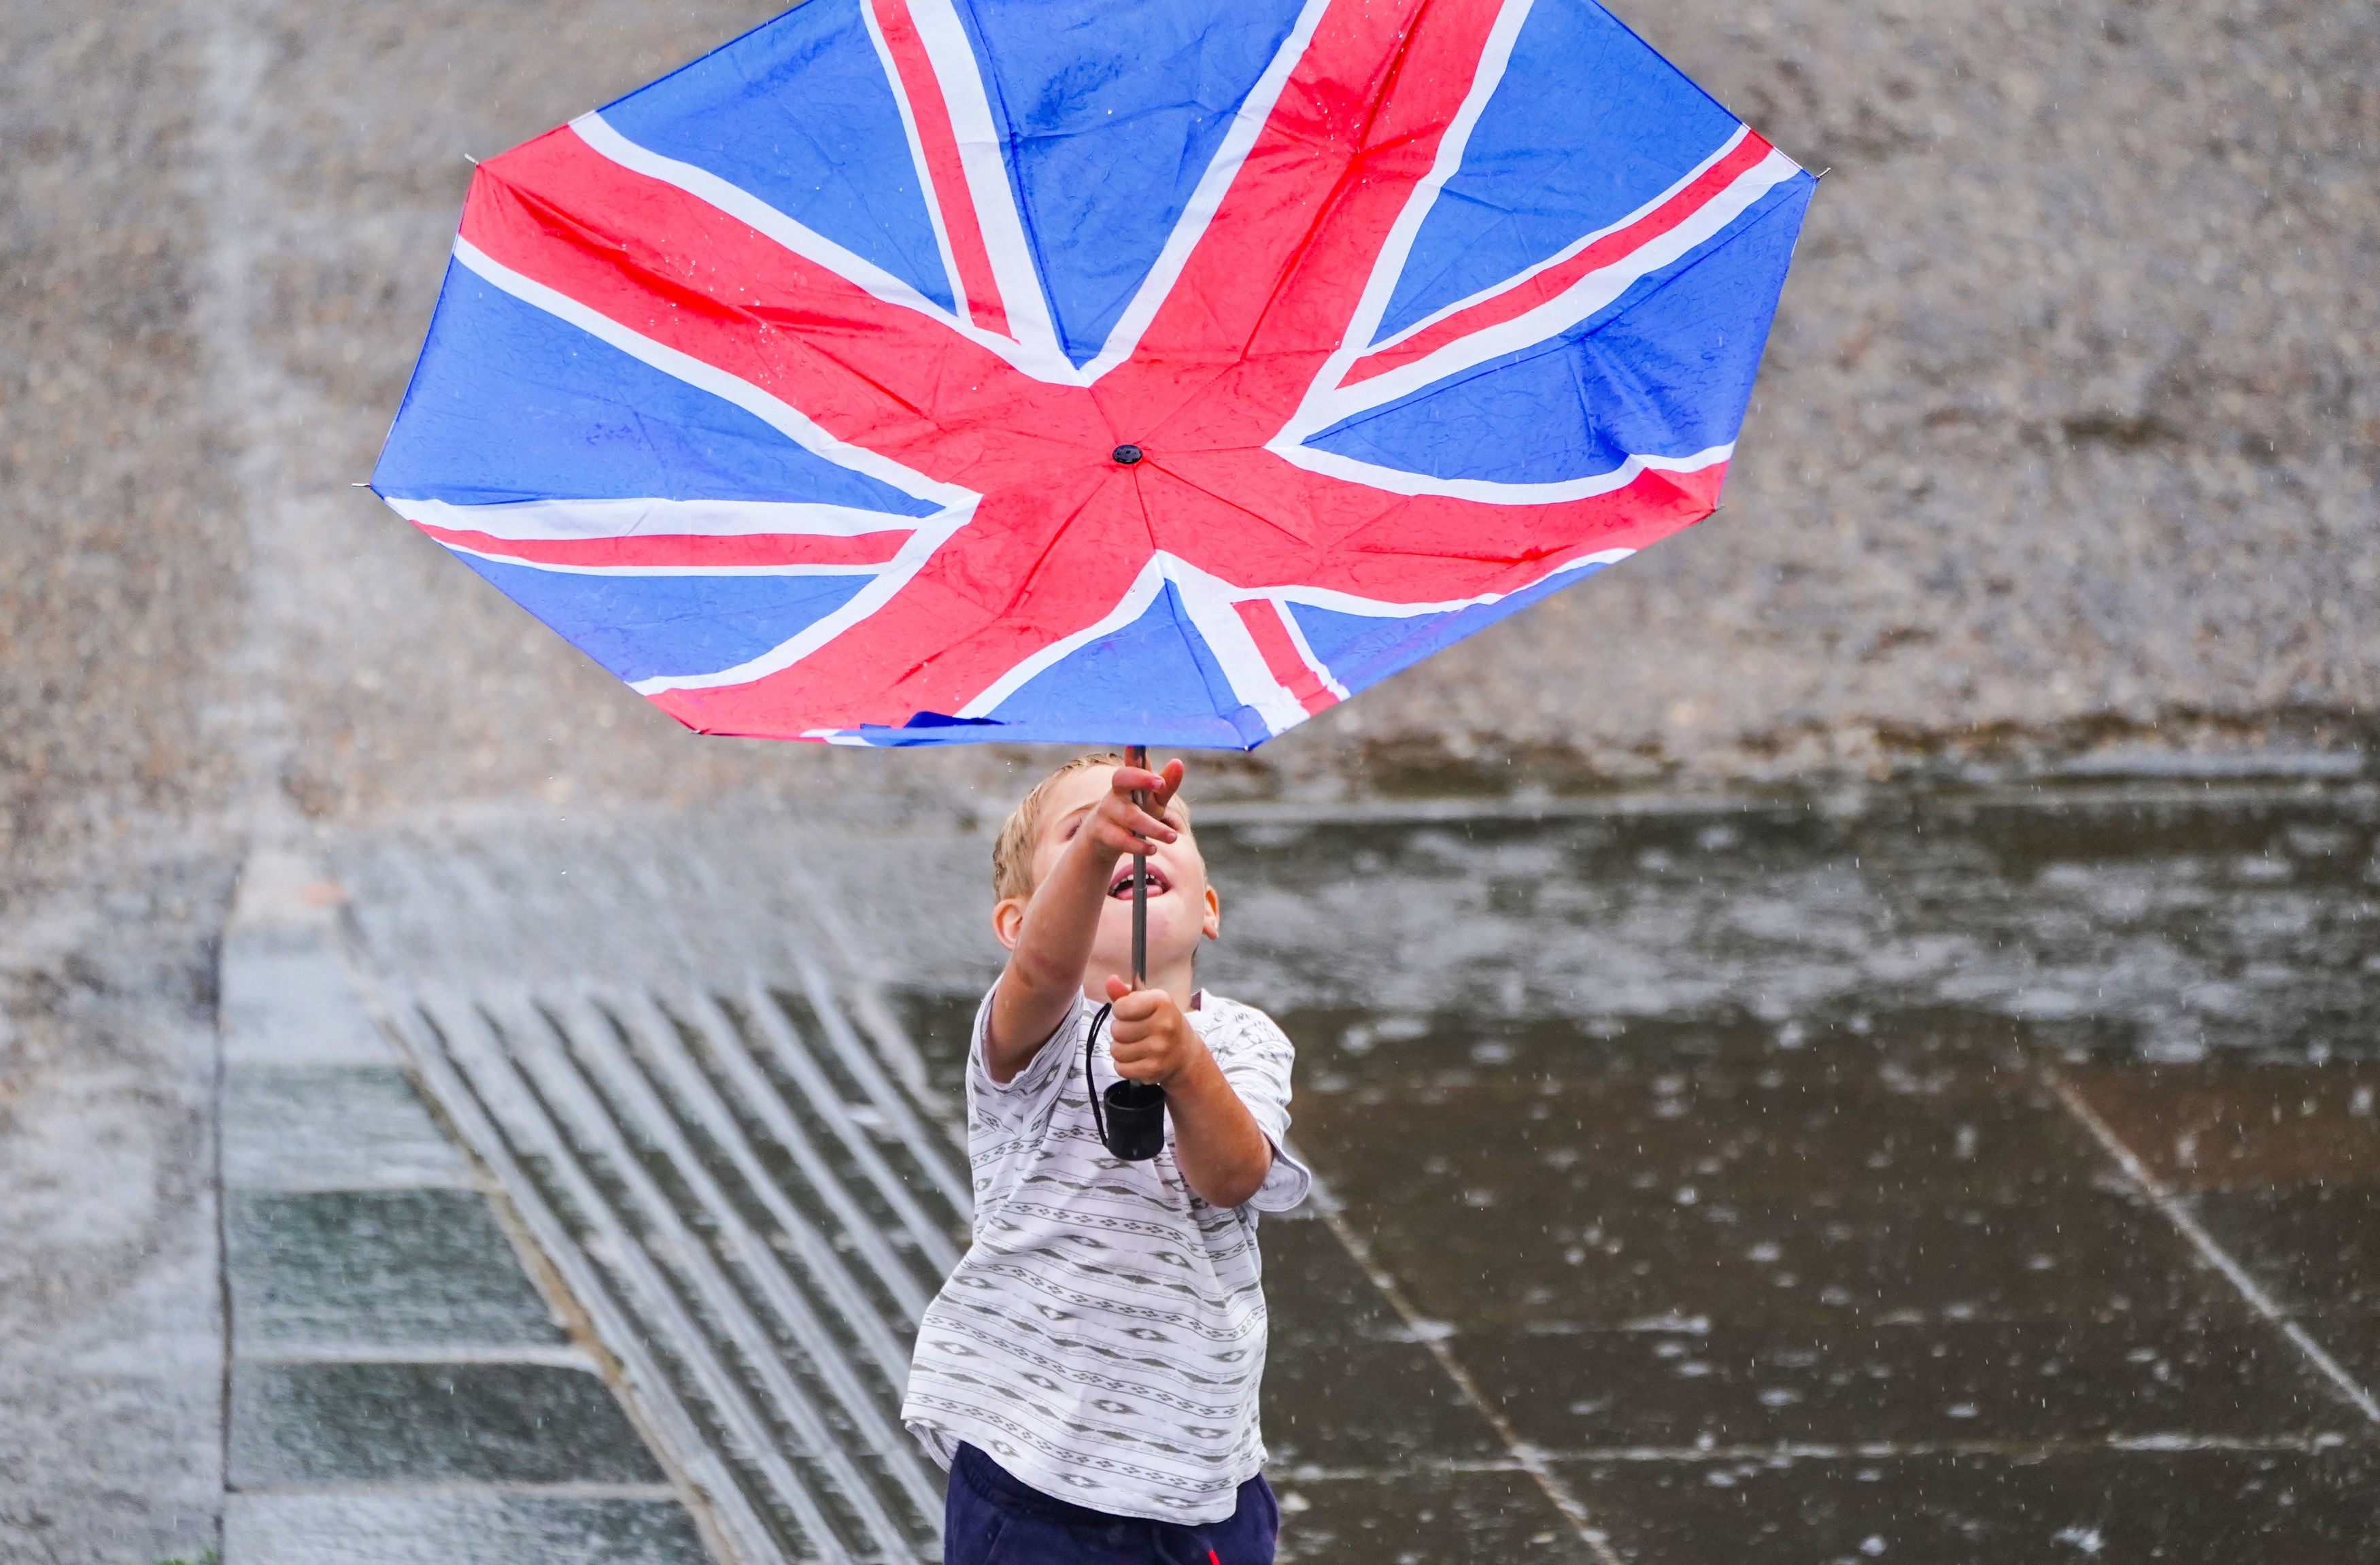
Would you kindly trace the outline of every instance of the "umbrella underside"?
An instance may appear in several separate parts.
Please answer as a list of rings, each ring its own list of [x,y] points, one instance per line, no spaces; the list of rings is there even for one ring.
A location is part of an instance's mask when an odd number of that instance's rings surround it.
[[[812,0],[666,78],[479,167],[423,354],[372,481],[387,502],[522,606],[686,723],[705,732],[886,744],[1045,740],[1245,748],[1712,511],[1813,181],[1588,0],[1481,3]]]

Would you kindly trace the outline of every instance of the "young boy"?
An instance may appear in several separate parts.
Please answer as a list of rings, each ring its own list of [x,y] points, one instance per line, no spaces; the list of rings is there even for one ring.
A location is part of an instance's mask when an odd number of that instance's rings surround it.
[[[1283,1151],[1293,1050],[1263,1013],[1196,989],[1198,942],[1220,936],[1220,908],[1190,831],[1178,759],[1154,774],[1091,755],[1068,763],[1034,788],[1008,820],[994,848],[994,931],[1012,954],[975,1020],[966,1086],[975,1207],[973,1244],[924,1316],[902,1415],[950,1474],[946,1510],[945,1565],[1265,1564],[1273,1559],[1279,1515],[1264,1478],[1257,1401],[1268,1341],[1255,1213],[1291,1208],[1305,1197],[1311,1176]],[[1168,1123],[1164,1147],[1151,1161],[1123,1162],[1101,1145],[1088,1098],[1122,1077],[1164,1086]],[[1148,979],[1130,984],[1133,853],[1148,855]]]

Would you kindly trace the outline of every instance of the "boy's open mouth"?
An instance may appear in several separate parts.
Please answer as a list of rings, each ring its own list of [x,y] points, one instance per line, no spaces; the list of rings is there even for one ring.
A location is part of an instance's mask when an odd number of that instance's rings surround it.
[[[1111,897],[1128,897],[1132,894],[1135,877],[1129,859],[1121,863],[1108,893]],[[1164,894],[1171,890],[1170,882],[1159,867],[1151,861],[1145,871],[1148,893],[1151,898]]]

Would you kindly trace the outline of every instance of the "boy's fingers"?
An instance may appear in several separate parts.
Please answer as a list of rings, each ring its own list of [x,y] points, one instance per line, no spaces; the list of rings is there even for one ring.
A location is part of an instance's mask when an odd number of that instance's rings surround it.
[[[1171,843],[1178,837],[1178,831],[1164,820],[1135,807],[1127,807],[1127,812],[1112,822],[1123,844],[1123,851],[1131,851],[1134,844],[1143,843]]]
[[[1133,992],[1131,985],[1122,977],[1111,975],[1107,979],[1105,986],[1109,1000],[1112,1002],[1121,1001]]]
[[[1146,852],[1148,847],[1171,843],[1179,835],[1170,827],[1153,818],[1135,812],[1133,816],[1101,824],[1097,832],[1098,841],[1105,847],[1119,854]]]

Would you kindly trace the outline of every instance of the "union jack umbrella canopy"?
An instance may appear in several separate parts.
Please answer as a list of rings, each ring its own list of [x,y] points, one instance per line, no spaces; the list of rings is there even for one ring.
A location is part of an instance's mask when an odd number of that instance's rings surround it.
[[[1713,511],[1813,181],[1590,0],[812,0],[650,85],[479,166],[421,358],[371,482],[382,497],[507,595],[685,723],[701,732],[890,744],[1027,739],[1245,748]]]

